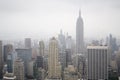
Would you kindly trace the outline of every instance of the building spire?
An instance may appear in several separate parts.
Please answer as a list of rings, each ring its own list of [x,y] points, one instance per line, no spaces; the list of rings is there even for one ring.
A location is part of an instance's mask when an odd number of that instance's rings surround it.
[[[81,15],[81,10],[79,8],[79,18]]]

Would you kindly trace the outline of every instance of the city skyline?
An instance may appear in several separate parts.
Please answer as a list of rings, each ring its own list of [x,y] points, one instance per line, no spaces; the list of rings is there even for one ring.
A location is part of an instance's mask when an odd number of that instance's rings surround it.
[[[58,1],[53,0],[49,1],[48,0],[42,1],[35,0],[37,1],[28,0],[24,1],[24,0],[17,1],[15,0],[5,1],[1,0],[0,3],[1,7],[0,5],[0,28],[1,28],[0,33],[0,39],[4,40],[15,39],[19,39],[27,37],[36,38],[41,37],[39,38],[46,39],[49,35],[50,37],[55,36],[59,33],[60,29],[64,30],[62,31],[66,33],[68,33],[67,32],[75,38],[75,31],[76,23],[76,19],[79,14],[78,13],[79,9],[81,9],[83,21],[84,21],[84,30],[85,38],[91,38],[89,37],[98,38],[104,37],[110,34],[110,33],[118,37],[120,36],[118,33],[119,33],[119,29],[120,23],[119,25],[120,13],[120,5],[119,7],[120,1],[116,0],[105,0],[107,1],[101,0],[96,1],[94,0],[90,1],[86,0],[86,1],[81,0],[77,0],[73,1],[74,0],[66,1],[68,0],[62,1],[64,0]],[[91,29],[94,29],[94,31],[91,31]]]
[[[120,17],[120,1],[116,0],[89,0],[43,0],[45,1],[39,0],[0,0],[0,80],[14,80],[18,79],[23,80],[120,80],[120,38],[119,29],[120,23],[119,25]]]

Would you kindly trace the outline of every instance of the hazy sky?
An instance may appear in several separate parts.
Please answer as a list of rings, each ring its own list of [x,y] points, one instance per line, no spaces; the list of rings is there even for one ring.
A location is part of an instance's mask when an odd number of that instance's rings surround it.
[[[86,38],[95,37],[99,38],[107,36],[110,33],[114,34],[116,36],[120,36],[120,0],[0,0],[0,39],[18,39],[26,37],[41,38],[43,39],[48,37],[55,36],[60,32],[60,29],[67,33],[67,32],[75,38],[76,22],[78,15],[79,9],[81,9],[81,11],[84,23],[84,33]]]

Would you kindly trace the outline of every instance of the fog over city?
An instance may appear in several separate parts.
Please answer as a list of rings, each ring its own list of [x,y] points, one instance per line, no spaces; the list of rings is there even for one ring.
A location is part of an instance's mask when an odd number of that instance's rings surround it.
[[[57,36],[60,31],[61,28],[66,35],[67,32],[75,38],[76,22],[77,19],[79,15],[79,9],[81,10],[81,14],[84,22],[84,32],[85,38],[99,38],[107,36],[110,33],[118,37],[120,36],[119,32],[120,26],[120,0],[0,0],[0,39],[3,40],[15,39],[19,39],[27,37],[36,38],[41,38],[43,39],[48,38],[52,36]]]

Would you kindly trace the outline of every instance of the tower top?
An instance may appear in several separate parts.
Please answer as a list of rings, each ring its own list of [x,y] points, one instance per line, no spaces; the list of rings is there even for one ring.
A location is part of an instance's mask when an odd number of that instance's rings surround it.
[[[81,10],[79,8],[79,18],[81,15]]]

